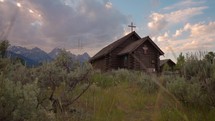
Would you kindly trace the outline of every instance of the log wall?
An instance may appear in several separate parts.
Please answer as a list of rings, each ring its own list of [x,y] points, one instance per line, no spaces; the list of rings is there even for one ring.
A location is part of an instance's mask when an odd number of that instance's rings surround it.
[[[134,42],[135,41],[139,40],[138,39],[136,36],[132,36],[126,40],[125,41],[125,42],[120,45],[111,52],[110,55],[109,60],[110,58],[110,64],[111,62],[110,68],[113,69],[124,68],[122,64],[123,62],[123,57],[119,58],[119,56],[117,55],[121,50],[122,52],[122,49],[126,48],[124,47]],[[128,65],[127,67],[129,67]],[[129,65],[129,62],[128,63]]]
[[[134,55],[139,58],[142,63],[146,66],[147,69],[148,67],[148,71],[158,71],[159,69],[159,61],[160,63],[159,56],[159,52],[154,48],[150,42],[147,41],[140,46],[134,51]],[[142,65],[141,67],[140,64],[135,58],[133,61],[134,65],[134,69],[137,70],[145,70]],[[147,53],[144,53],[144,51],[143,47],[146,46],[148,47]]]

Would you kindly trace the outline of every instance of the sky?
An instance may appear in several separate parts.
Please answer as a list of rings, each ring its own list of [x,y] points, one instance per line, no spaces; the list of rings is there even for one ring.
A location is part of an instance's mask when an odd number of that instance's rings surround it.
[[[204,51],[215,51],[215,1],[213,0],[0,0],[0,39],[8,39],[11,45],[21,46],[29,48],[38,47],[48,52],[57,47],[60,48],[64,48],[76,54],[80,54],[86,52],[92,56],[104,47],[127,34],[131,31],[128,26],[132,21],[136,27],[134,30],[142,37],[149,36],[166,54],[160,58],[170,58],[175,61],[180,52],[186,53]]]

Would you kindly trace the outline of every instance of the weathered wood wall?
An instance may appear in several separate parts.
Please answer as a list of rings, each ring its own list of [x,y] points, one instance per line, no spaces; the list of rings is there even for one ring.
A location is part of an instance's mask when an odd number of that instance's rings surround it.
[[[97,69],[102,69],[100,70],[105,71],[115,69],[123,68],[135,70],[152,71],[160,72],[160,62],[159,55],[160,57],[158,50],[148,41],[145,42],[141,45],[133,52],[132,53],[120,56],[118,56],[118,53],[124,49],[125,47],[126,46],[134,42],[134,41],[138,41],[138,38],[135,36],[131,36],[131,37],[125,40],[124,43],[123,43],[109,53],[109,54],[102,58],[95,60],[97,61],[92,62],[93,67]],[[143,47],[146,46],[148,47],[147,53],[144,53],[144,51]],[[127,60],[125,62],[125,58],[126,56]]]
[[[112,51],[110,54],[110,57],[109,57],[111,65],[110,66],[111,69],[125,68],[122,66],[123,60],[121,57],[120,59],[118,55],[117,55],[121,50],[122,52],[122,49],[126,48],[124,47],[132,43],[133,42],[138,40],[139,39],[135,36],[131,36],[131,37],[124,41],[126,42],[123,43]]]
[[[91,62],[94,69],[100,69],[101,71],[105,71],[106,69],[106,62],[105,57],[98,59],[93,62]]]
[[[147,41],[145,42],[134,51],[134,55],[139,58],[144,65],[150,70],[148,71],[153,71],[150,69],[155,69],[155,71],[158,71],[159,69],[159,60],[160,62],[159,57],[159,53],[153,46],[149,41]],[[140,64],[135,58],[133,61],[134,65],[134,69],[137,70],[145,70],[142,65],[141,67]],[[144,53],[144,51],[143,47],[146,46],[148,47],[147,53]]]

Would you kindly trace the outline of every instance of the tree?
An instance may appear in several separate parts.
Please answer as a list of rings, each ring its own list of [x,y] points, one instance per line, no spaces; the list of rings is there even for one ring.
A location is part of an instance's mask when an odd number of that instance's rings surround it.
[[[47,111],[53,111],[56,115],[66,113],[64,112],[69,112],[71,108],[71,105],[77,100],[85,93],[92,83],[89,78],[90,76],[91,69],[92,67],[90,65],[86,64],[79,66],[74,66],[74,64],[71,58],[66,51],[62,51],[54,62],[52,62],[45,64],[40,67],[36,68],[36,72],[35,76],[38,77],[38,84],[41,90],[38,92],[37,99],[38,101],[37,108],[42,107]]]
[[[72,113],[76,111],[74,111],[73,104],[88,90],[93,81],[91,81],[91,76],[92,66],[87,63],[77,66],[71,59],[70,55],[64,51],[59,56],[56,60],[51,62],[47,63],[35,68],[28,68],[21,64],[19,60],[13,59],[4,58],[0,59],[0,121],[11,121],[9,120],[18,121],[29,120],[33,121],[37,121],[56,120],[62,120],[61,118],[67,118],[73,117]]]
[[[7,49],[9,46],[10,45],[8,40],[2,40],[4,41],[0,42],[0,54],[2,58],[5,58],[6,57],[6,53]]]
[[[0,59],[0,64],[2,65],[6,65],[2,68],[0,66],[0,117],[0,121],[30,121],[28,120],[35,121],[40,121],[51,120],[46,112],[42,107],[36,108],[38,102],[36,99],[37,94],[40,90],[40,89],[35,80],[37,79],[32,79],[29,68],[25,68],[24,66],[19,63],[13,64],[9,59],[5,58],[2,59]],[[26,83],[22,83],[23,81],[28,82]]]
[[[57,57],[54,62],[56,66],[57,65],[59,67],[60,67],[66,70],[67,72],[68,73],[73,70],[74,70],[75,66],[74,68],[75,64],[74,63],[74,58],[71,57],[70,52],[69,54],[66,50],[62,50]]]
[[[213,63],[213,61],[215,57],[215,53],[210,51],[211,52],[209,52],[204,56],[204,60],[205,60],[211,63],[212,65]]]
[[[181,52],[178,58],[177,57],[177,61],[176,68],[179,69],[180,69],[184,66],[185,62],[185,58],[183,54]]]

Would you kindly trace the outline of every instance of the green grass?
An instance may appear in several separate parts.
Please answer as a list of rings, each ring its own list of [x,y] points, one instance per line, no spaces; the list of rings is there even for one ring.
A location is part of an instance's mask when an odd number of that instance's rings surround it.
[[[214,121],[215,110],[204,110],[193,107],[187,107],[176,101],[170,96],[161,89],[157,92],[152,93],[148,93],[144,92],[142,88],[135,82],[121,82],[116,86],[111,86],[107,88],[102,88],[95,85],[92,85],[88,91],[74,104],[78,109],[82,109],[85,114],[82,120],[91,121]]]

